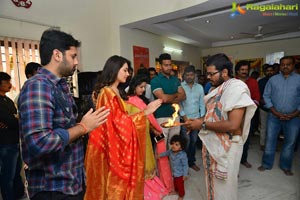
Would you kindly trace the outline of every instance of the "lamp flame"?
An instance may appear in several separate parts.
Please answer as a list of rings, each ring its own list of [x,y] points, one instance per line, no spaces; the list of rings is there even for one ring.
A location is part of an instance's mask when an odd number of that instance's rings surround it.
[[[175,121],[178,116],[179,106],[178,104],[172,104],[173,108],[174,106],[175,112],[172,114],[172,118],[169,118],[167,123],[163,125],[166,127],[170,127],[174,126]]]

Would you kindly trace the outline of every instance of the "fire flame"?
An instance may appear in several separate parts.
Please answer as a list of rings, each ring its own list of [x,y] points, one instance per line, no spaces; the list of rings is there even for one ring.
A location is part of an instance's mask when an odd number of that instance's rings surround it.
[[[165,125],[166,127],[170,127],[174,125],[175,121],[178,116],[179,106],[178,104],[172,104],[173,108],[174,106],[175,111],[172,115],[172,118],[169,118],[167,123]]]

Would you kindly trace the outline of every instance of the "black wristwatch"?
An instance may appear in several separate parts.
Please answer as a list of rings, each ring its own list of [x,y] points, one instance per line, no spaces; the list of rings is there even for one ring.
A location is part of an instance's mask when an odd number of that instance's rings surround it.
[[[206,130],[206,122],[204,120],[201,126],[201,129]]]

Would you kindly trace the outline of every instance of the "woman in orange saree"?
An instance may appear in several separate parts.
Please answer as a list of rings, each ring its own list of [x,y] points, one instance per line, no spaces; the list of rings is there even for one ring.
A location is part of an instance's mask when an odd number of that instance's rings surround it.
[[[96,108],[104,106],[110,109],[110,114],[107,119],[107,122],[101,125],[90,133],[85,162],[87,181],[85,200],[143,200],[144,174],[144,153],[145,145],[139,143],[139,137],[145,137],[146,127],[146,121],[147,115],[152,114],[161,104],[161,100],[154,101],[147,106],[143,111],[132,114],[128,114],[125,103],[123,99],[127,99],[122,90],[118,87],[120,83],[124,83],[129,75],[128,70],[129,61],[123,57],[117,56],[112,56],[107,60],[102,72],[99,85],[100,92],[97,101]]]

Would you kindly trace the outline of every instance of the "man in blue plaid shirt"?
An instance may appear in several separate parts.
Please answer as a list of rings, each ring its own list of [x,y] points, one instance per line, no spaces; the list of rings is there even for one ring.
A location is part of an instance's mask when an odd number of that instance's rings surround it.
[[[77,49],[80,45],[79,41],[75,39],[70,35],[54,29],[49,29],[44,32],[41,38],[40,45],[40,54],[42,67],[36,75],[30,79],[26,81],[21,91],[18,103],[19,107],[20,123],[20,133],[22,141],[23,155],[24,161],[29,167],[27,174],[29,195],[32,200],[59,199],[70,199],[75,200],[83,199],[85,189],[84,156],[82,136],[86,134],[106,121],[109,111],[103,107],[95,111],[91,109],[84,115],[80,123],[76,123],[77,112],[75,103],[70,93],[65,77],[72,75],[76,69],[78,64]]]

